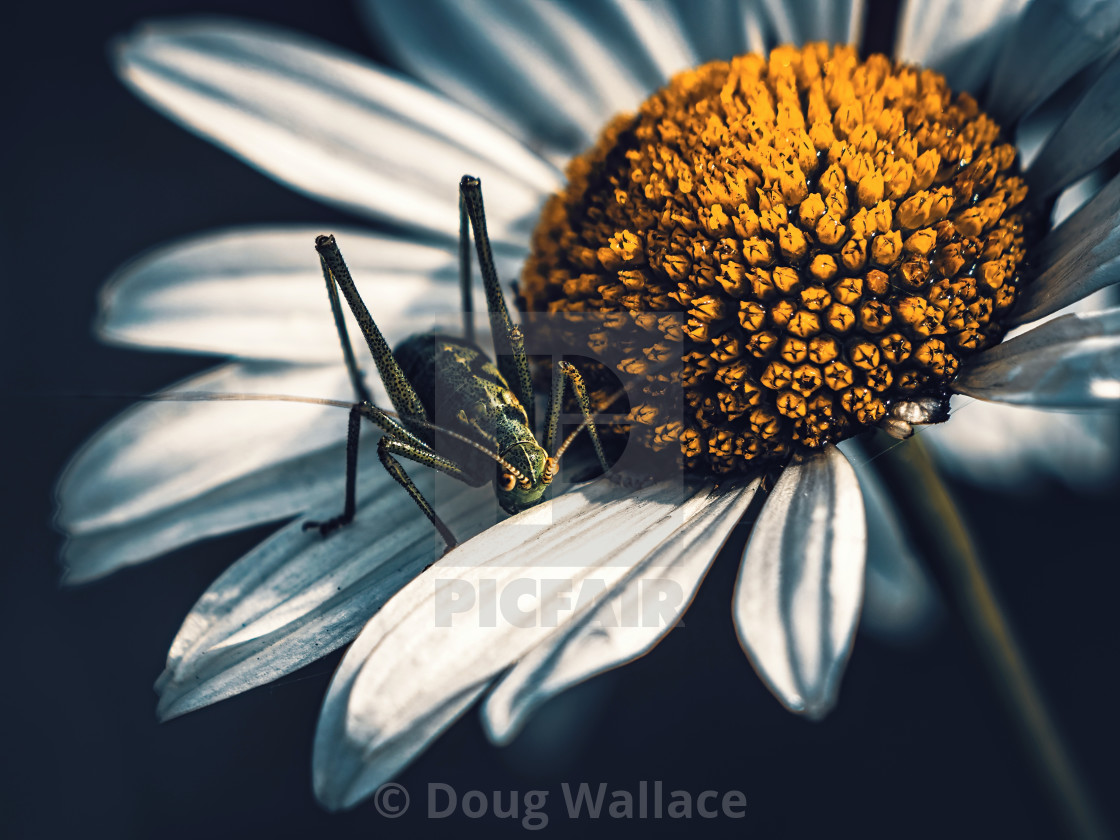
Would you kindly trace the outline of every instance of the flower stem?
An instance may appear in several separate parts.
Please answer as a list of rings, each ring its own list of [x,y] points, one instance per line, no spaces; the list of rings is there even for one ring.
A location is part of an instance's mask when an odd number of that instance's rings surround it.
[[[988,579],[978,551],[954,501],[939,476],[928,451],[916,435],[903,445],[881,433],[868,443],[873,460],[913,536],[915,547],[923,552],[948,601],[969,634],[998,695],[1043,784],[1053,801],[1069,837],[1102,838],[1108,836],[1103,820],[1057,730]]]

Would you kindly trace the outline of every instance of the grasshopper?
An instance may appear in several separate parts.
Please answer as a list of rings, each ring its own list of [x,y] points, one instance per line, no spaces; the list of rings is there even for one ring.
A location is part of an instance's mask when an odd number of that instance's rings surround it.
[[[577,368],[563,360],[554,365],[543,445],[535,438],[533,390],[523,334],[512,322],[499,282],[488,238],[480,180],[466,175],[460,181],[460,228],[459,259],[464,322],[464,338],[433,332],[410,336],[392,351],[359,294],[333,235],[317,236],[316,244],[347,369],[358,399],[349,410],[344,511],[329,520],[304,522],[304,530],[316,528],[325,536],[351,521],[354,515],[358,444],[362,417],[383,430],[377,449],[381,464],[417,504],[452,549],[458,541],[408,475],[399,459],[406,459],[430,467],[476,488],[492,480],[498,502],[511,515],[540,503],[559,469],[559,461],[575,433],[552,451],[566,382],[570,381],[585,420],[576,433],[586,427],[604,473],[609,468],[592,416],[588,394]],[[349,341],[339,298],[339,289],[357,321],[395,410],[392,414],[372,404]],[[471,304],[471,262],[468,226],[473,232],[497,359],[497,365],[474,343]]]

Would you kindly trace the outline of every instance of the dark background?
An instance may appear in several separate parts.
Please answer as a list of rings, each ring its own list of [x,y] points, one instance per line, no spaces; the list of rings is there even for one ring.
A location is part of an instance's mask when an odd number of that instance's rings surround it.
[[[399,777],[413,795],[414,811],[393,823],[367,804],[343,815],[326,815],[313,800],[310,785],[311,740],[320,703],[338,654],[275,684],[163,725],[155,723],[153,682],[181,620],[214,576],[268,533],[268,528],[209,542],[78,589],[61,589],[56,558],[60,539],[50,528],[52,484],[72,450],[125,405],[67,396],[95,391],[144,393],[208,366],[201,358],[120,350],[100,345],[89,335],[99,286],[115,267],[141,250],[178,236],[234,224],[299,221],[342,223],[347,218],[284,189],[139,104],[111,75],[106,41],[147,16],[216,11],[292,26],[368,56],[372,49],[350,5],[343,3],[253,3],[248,0],[114,1],[9,7],[4,22],[3,241],[4,246],[3,363],[5,553],[0,568],[0,641],[3,651],[0,832],[9,837],[388,836],[445,831],[465,836],[519,832],[517,821],[457,818],[428,823],[415,805],[429,782],[447,782],[462,791],[549,789],[549,833],[611,836],[677,829],[740,836],[1056,836],[1057,828],[962,634],[946,619],[926,642],[903,649],[860,635],[837,709],[823,724],[812,724],[785,713],[756,679],[734,638],[729,607],[738,554],[734,545],[717,563],[686,620],[653,654],[551,705],[531,734],[506,751],[490,747],[471,713]],[[1115,704],[1117,556],[1114,537],[1120,489],[1082,498],[1048,485],[1026,499],[994,495],[955,485],[987,555],[995,579],[1087,776],[1120,826],[1114,792],[1117,734]],[[635,791],[643,778],[690,791],[740,789],[748,796],[747,818],[673,825],[609,820],[576,826],[564,818],[560,784],[587,781]]]

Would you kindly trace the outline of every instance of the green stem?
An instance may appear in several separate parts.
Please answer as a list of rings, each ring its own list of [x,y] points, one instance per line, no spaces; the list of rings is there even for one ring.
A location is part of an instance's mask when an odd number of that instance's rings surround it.
[[[988,579],[975,544],[955,504],[941,480],[927,449],[916,436],[903,444],[881,434],[869,443],[875,465],[914,538],[915,547],[924,553],[954,612],[958,614],[976,647],[994,687],[1056,808],[1069,836],[1080,838],[1103,838],[1108,836],[1104,823],[1060,737]]]

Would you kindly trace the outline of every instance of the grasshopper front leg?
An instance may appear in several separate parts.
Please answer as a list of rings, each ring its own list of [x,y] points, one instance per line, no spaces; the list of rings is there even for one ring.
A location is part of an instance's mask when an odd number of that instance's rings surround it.
[[[378,455],[383,466],[411,497],[437,529],[447,544],[447,551],[453,548],[459,543],[451,531],[420,491],[394,455],[400,456],[440,471],[457,479],[465,480],[465,475],[457,465],[427,448],[420,448],[385,435],[379,440]]]
[[[562,360],[557,362],[553,372],[552,385],[546,421],[544,443],[554,459],[560,459],[563,447],[555,442],[563,400],[565,379],[570,380],[579,405],[596,454],[604,473],[608,471],[610,466],[605,455],[591,411],[590,400],[582,377],[573,364]]]

